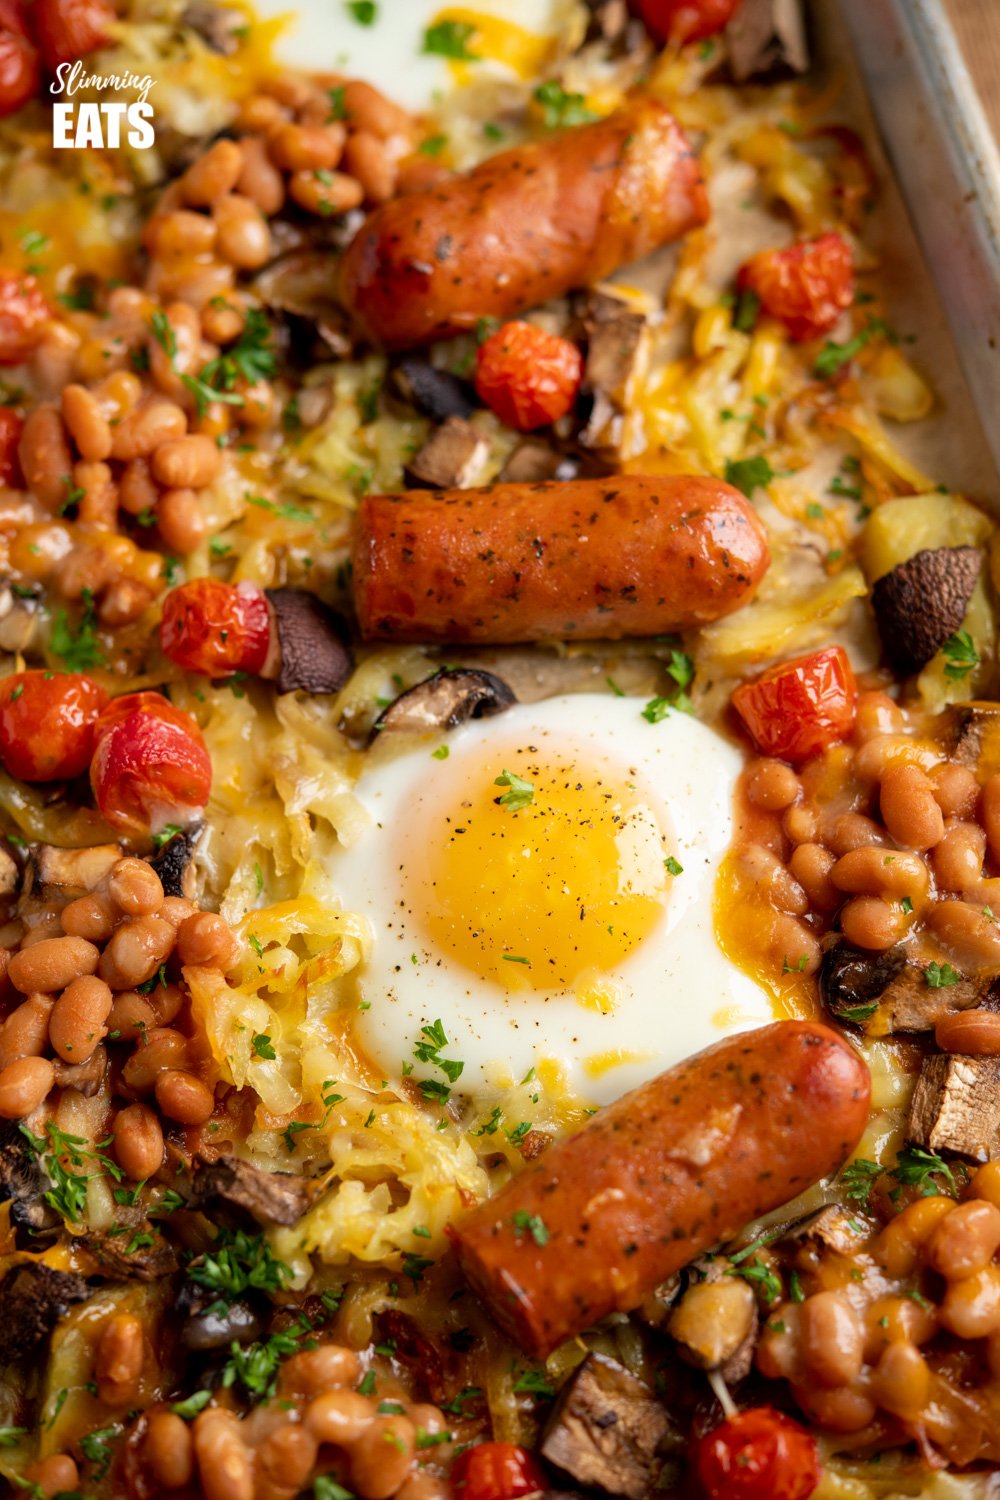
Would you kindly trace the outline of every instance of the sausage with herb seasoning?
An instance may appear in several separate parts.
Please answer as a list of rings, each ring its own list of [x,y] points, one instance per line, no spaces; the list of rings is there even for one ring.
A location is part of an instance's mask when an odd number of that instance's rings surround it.
[[[338,295],[364,337],[391,348],[410,347],[471,328],[483,317],[504,318],[604,278],[619,267],[639,259],[708,220],[708,201],[700,169],[683,132],[665,106],[653,99],[635,99],[613,115],[492,156],[471,171],[424,191],[404,195],[373,211],[343,255]]]
[[[464,1275],[498,1322],[532,1357],[541,1358],[609,1313],[633,1309],[649,1291],[711,1247],[731,1237],[753,1219],[780,1206],[841,1165],[860,1138],[869,1116],[870,1080],[866,1064],[841,1036],[819,1023],[786,1021],[724,1040],[608,1106],[574,1136],[550,1148],[541,1159],[450,1231]]]
[[[498,484],[478,489],[410,492],[400,495],[367,497],[360,507],[354,542],[353,587],[361,632],[366,639],[508,643],[554,639],[614,639],[661,634],[702,625],[734,611],[753,596],[770,560],[766,532],[751,504],[733,487],[709,477],[617,475],[609,478],[530,484]]]

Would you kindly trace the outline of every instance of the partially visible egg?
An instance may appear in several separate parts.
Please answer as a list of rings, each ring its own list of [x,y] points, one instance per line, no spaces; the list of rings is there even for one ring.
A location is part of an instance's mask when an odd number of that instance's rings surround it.
[[[596,1103],[605,1103],[734,1030],[765,1024],[774,1018],[769,997],[723,955],[714,935],[713,894],[718,865],[731,840],[733,788],[742,763],[740,753],[704,724],[676,710],[656,724],[644,719],[638,699],[583,694],[515,706],[497,718],[472,723],[437,739],[377,746],[355,790],[373,824],[338,860],[334,875],[346,907],[366,914],[375,933],[370,959],[357,975],[356,1039],[386,1079],[443,1077],[416,1049],[423,1027],[438,1023],[448,1042],[441,1054],[464,1063],[457,1088],[469,1093],[518,1081],[533,1065],[559,1063],[573,1092]]]

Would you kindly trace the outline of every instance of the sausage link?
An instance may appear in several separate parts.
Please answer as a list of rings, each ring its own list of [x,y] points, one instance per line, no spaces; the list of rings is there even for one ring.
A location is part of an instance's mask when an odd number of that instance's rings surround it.
[[[844,1040],[820,1023],[785,1021],[720,1042],[610,1105],[574,1136],[550,1148],[541,1159],[450,1231],[465,1275],[499,1325],[538,1359],[613,1311],[634,1309],[648,1292],[712,1245],[731,1237],[751,1220],[786,1202],[841,1164],[861,1136],[868,1118],[870,1080],[865,1063]],[[547,1234],[524,1232],[537,1215]]]
[[[370,215],[345,253],[340,268],[339,297],[367,339],[395,348],[417,345],[471,327],[483,316],[506,317],[603,278],[707,221],[709,209],[700,169],[685,135],[667,109],[657,101],[640,98],[605,119],[494,155],[466,174],[387,203]]]
[[[731,486],[710,477],[619,475],[613,477],[544,484],[498,484],[471,490],[420,491],[367,497],[360,507],[354,542],[354,595],[362,633],[367,640],[516,642],[550,639],[610,639],[661,634],[701,625],[727,615],[752,597],[770,561],[765,529],[747,500]]]

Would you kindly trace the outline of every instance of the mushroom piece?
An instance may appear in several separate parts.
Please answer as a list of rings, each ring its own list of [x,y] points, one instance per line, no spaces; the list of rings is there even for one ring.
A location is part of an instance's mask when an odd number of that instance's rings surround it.
[[[55,1084],[60,1088],[73,1088],[87,1098],[92,1098],[100,1091],[105,1079],[108,1063],[107,1049],[102,1045],[98,1045],[85,1062],[70,1065],[58,1058],[53,1059],[54,1077]]]
[[[406,482],[411,486],[435,489],[465,488],[475,484],[481,474],[489,454],[489,443],[485,436],[469,423],[458,416],[450,416],[438,427],[433,430],[426,441],[405,467]]]
[[[223,1307],[217,1301],[186,1319],[181,1329],[181,1343],[188,1350],[202,1352],[220,1349],[229,1350],[233,1343],[244,1344],[253,1343],[263,1331],[264,1320],[260,1313],[247,1301],[240,1300]]]
[[[871,601],[885,656],[896,671],[903,676],[919,671],[961,626],[968,604],[982,567],[982,554],[977,547],[961,546],[924,549],[879,578],[872,586]]]
[[[353,658],[349,648],[347,627],[340,616],[310,591],[291,588],[265,589],[272,611],[276,629],[277,661],[262,674],[276,679],[277,691],[281,694],[300,689],[313,694],[336,693],[343,687],[353,670]]]
[[[113,866],[122,856],[122,849],[116,844],[101,845],[77,849],[65,849],[43,844],[33,846],[30,851],[25,872],[25,894],[47,897],[61,897],[68,901],[93,891],[108,874]]]
[[[841,942],[826,950],[818,973],[819,994],[825,1006],[837,1019],[858,1025],[875,1034],[932,1031],[939,1019],[983,1003],[994,982],[992,976],[961,976],[955,984],[935,989],[927,983],[927,964],[910,959],[902,944],[881,953],[870,953]]]
[[[0,899],[12,897],[17,895],[21,882],[21,873],[19,863],[10,849],[4,844],[0,842]]]
[[[40,1261],[16,1265],[0,1282],[0,1296],[5,1314],[0,1322],[0,1364],[4,1365],[31,1355],[45,1342],[58,1321],[72,1306],[88,1299],[93,1293],[84,1278],[76,1274],[58,1271]]]
[[[394,366],[389,376],[389,384],[396,393],[420,412],[437,422],[444,422],[451,417],[467,419],[477,407],[474,391],[469,384],[448,371],[437,368],[426,361],[413,357],[407,357]]]
[[[10,1220],[15,1229],[28,1230],[33,1236],[62,1224],[58,1213],[45,1201],[44,1196],[51,1186],[47,1176],[42,1169],[38,1157],[15,1122],[3,1121],[0,1125],[0,1203],[10,1202]]]
[[[175,1273],[179,1267],[175,1250],[147,1220],[135,1228],[154,1241],[151,1245],[141,1244],[130,1254],[127,1248],[133,1236],[110,1236],[104,1233],[91,1233],[79,1243],[89,1254],[94,1264],[95,1272],[111,1279],[153,1282]]]
[[[569,456],[561,454],[542,440],[529,438],[512,450],[498,476],[499,482],[520,483],[540,483],[555,480],[566,481],[576,477],[580,469],[579,461]]]
[[[342,224],[329,223],[323,226],[325,241],[333,235],[332,243],[319,246],[310,245],[292,250],[273,261],[259,273],[254,283],[255,292],[268,307],[293,319],[300,319],[299,332],[317,333],[333,354],[341,358],[349,356],[353,347],[345,313],[331,290],[333,280],[330,274],[330,249],[343,249],[353,236],[363,216],[344,215]]]
[[[237,34],[243,22],[239,13],[231,8],[216,6],[203,0],[194,0],[181,15],[181,24],[196,32],[207,44],[211,50],[221,55],[232,55],[238,50],[239,42]]]
[[[754,75],[766,73],[782,65],[800,73],[808,71],[810,60],[801,0],[742,0],[725,31],[730,67],[736,81],[741,82]]]
[[[315,1191],[307,1179],[287,1173],[266,1171],[236,1157],[222,1156],[212,1162],[199,1162],[192,1181],[194,1203],[199,1207],[214,1199],[219,1199],[244,1211],[262,1226],[277,1224],[292,1225],[306,1212]]]
[[[545,1459],[583,1486],[638,1500],[647,1494],[654,1476],[656,1450],[668,1427],[668,1414],[645,1385],[621,1365],[602,1355],[590,1352],[561,1391],[543,1435],[539,1450]]]
[[[984,758],[991,769],[1000,762],[1000,706],[986,703],[954,704],[948,712],[947,731],[945,746],[950,760],[974,770]]]
[[[581,390],[581,399],[587,410],[587,420],[578,438],[584,447],[614,447],[620,439],[621,417],[626,407],[628,389],[634,377],[639,374],[648,354],[645,316],[621,298],[603,293],[591,293],[585,302],[581,314],[587,350]]]
[[[809,1216],[805,1221],[793,1227],[784,1238],[818,1245],[845,1255],[854,1255],[867,1232],[865,1226],[840,1204],[828,1204]]]
[[[26,652],[33,642],[39,630],[40,618],[40,598],[32,594],[24,594],[21,584],[16,585],[19,591],[16,595],[11,582],[4,582],[0,587],[0,649],[13,654]]]
[[[1000,1058],[989,1056],[971,1056],[936,1054],[925,1059],[912,1097],[907,1129],[908,1139],[936,1153],[947,1150],[984,1163],[998,1154],[997,1130],[1000,1125]]]
[[[419,734],[452,729],[470,720],[492,717],[516,703],[515,695],[502,679],[485,670],[468,668],[443,668],[402,694],[379,715],[372,728],[371,739],[388,731]]]
[[[199,824],[174,834],[148,861],[161,880],[165,896],[194,900],[196,875],[193,857],[195,847],[201,835],[202,825]]]
[[[713,1259],[710,1266],[714,1273],[699,1281],[691,1281],[671,1315],[666,1329],[677,1343],[683,1358],[705,1371],[719,1370],[727,1384],[734,1384],[746,1377],[752,1365],[758,1322],[757,1302],[749,1282],[728,1274],[728,1266]]]

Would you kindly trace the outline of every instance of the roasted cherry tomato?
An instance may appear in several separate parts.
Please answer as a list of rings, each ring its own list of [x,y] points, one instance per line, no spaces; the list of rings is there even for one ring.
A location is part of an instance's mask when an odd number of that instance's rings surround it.
[[[737,279],[738,288],[756,293],[764,312],[785,324],[793,341],[809,340],[829,331],[853,301],[854,293],[852,252],[850,246],[838,233],[828,233],[815,239],[801,242],[785,249],[762,251],[750,258],[740,269]]]
[[[529,431],[554,422],[572,408],[582,378],[582,359],[577,346],[560,336],[548,333],[526,322],[516,320],[504,324],[479,347],[475,383],[478,394],[503,422],[520,431]]]
[[[95,729],[95,749],[89,773],[96,803],[104,819],[113,826],[129,832],[157,831],[168,823],[186,823],[208,800],[212,779],[211,762],[197,723],[156,692],[141,692],[113,700],[99,716]]]
[[[0,30],[0,117],[5,117],[14,113],[38,94],[40,85],[40,64],[37,50],[22,32],[4,26]]]
[[[693,1467],[701,1488],[710,1500],[807,1500],[819,1484],[820,1471],[815,1440],[796,1421],[771,1408],[759,1407],[744,1411],[724,1421],[695,1445]]]
[[[510,1500],[533,1491],[546,1490],[548,1482],[537,1462],[527,1450],[515,1444],[504,1442],[486,1442],[467,1449],[456,1459],[451,1471],[452,1492],[461,1500]]]
[[[53,71],[62,63],[75,61],[108,42],[111,35],[111,25],[115,19],[115,10],[108,0],[34,0],[35,25],[42,54],[48,68]]]
[[[0,681],[0,761],[9,774],[28,783],[70,779],[87,769],[93,751],[96,721],[107,700],[107,692],[89,678],[78,674],[31,670],[10,675]]]
[[[637,9],[650,34],[661,43],[681,44],[713,36],[723,30],[738,7],[739,0],[637,0]]]
[[[201,578],[171,589],[164,600],[160,636],[161,649],[168,657],[186,670],[217,677],[239,672],[255,675],[262,669],[267,655],[271,632],[270,612],[264,593],[254,585],[246,583],[234,585],[209,578]]]
[[[18,447],[23,426],[23,419],[18,412],[9,407],[0,407],[0,485],[17,487],[22,481],[18,451]]]
[[[15,271],[0,269],[0,365],[11,365],[20,363],[30,354],[39,340],[44,323],[51,315],[51,308],[33,276]]]
[[[762,754],[799,763],[849,735],[856,717],[857,688],[848,657],[841,647],[836,646],[771,667],[754,681],[741,685],[732,693],[732,702]]]

